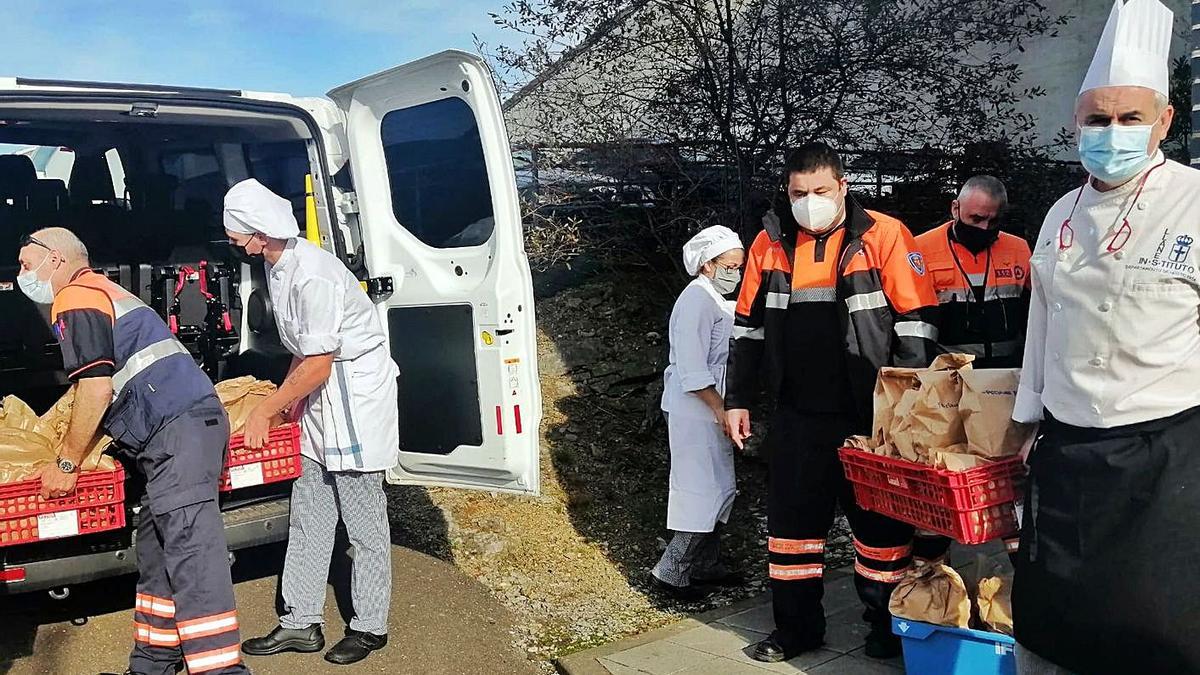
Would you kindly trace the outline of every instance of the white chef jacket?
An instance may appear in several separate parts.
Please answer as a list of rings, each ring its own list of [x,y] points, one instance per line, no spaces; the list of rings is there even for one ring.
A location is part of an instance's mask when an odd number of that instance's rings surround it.
[[[1170,160],[1150,173],[1141,195],[1133,206],[1139,178],[1109,192],[1098,192],[1090,184],[1065,195],[1049,210],[1031,258],[1033,290],[1022,375],[1013,417],[1017,422],[1039,422],[1044,408],[1062,422],[1079,427],[1110,428],[1164,418],[1200,405],[1200,258],[1200,172]],[[1128,221],[1133,234],[1116,253],[1106,250],[1131,206]],[[1059,234],[1077,196],[1080,200],[1069,225],[1075,234],[1072,247],[1059,251]],[[1164,162],[1160,152],[1147,170]]]
[[[324,465],[330,471],[374,472],[390,469],[397,465],[399,444],[397,394],[398,368],[392,360],[378,313],[352,273],[333,255],[304,239],[292,238],[276,265],[266,264],[268,287],[282,344],[295,356],[302,357],[333,353],[335,362],[329,380],[308,396],[301,420],[301,454]]]
[[[725,387],[725,370],[734,319],[734,304],[719,295],[706,276],[698,276],[684,290],[675,303],[669,323],[670,363],[664,374],[664,390],[661,406],[667,415],[671,462],[667,523],[668,529],[685,532],[711,532],[716,522],[727,521],[736,492],[733,449],[712,411],[694,392],[713,386],[723,395]]]

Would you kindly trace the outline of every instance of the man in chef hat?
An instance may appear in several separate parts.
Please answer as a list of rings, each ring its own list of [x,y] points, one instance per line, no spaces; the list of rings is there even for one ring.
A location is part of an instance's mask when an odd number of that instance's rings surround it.
[[[1116,0],[1076,102],[1080,159],[1090,175],[1085,184],[1061,198],[1047,215],[1032,255],[1033,291],[1024,363],[1014,420],[1041,425],[1028,459],[1031,470],[1013,598],[1019,667],[1025,673],[1200,672],[1200,616],[1195,595],[1200,588],[1200,529],[1193,524],[1200,505],[1200,296],[1200,172],[1164,158],[1160,148],[1175,115],[1167,97],[1173,15],[1157,0]]]

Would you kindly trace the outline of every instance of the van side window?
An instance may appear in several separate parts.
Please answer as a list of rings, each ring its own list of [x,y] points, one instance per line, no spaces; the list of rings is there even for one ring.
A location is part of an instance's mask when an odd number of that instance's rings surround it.
[[[438,248],[466,247],[480,245],[490,240],[494,227],[492,200],[479,132],[472,109],[460,98],[446,98],[410,108],[392,111],[383,117],[381,131],[395,217],[402,226],[427,245]]]

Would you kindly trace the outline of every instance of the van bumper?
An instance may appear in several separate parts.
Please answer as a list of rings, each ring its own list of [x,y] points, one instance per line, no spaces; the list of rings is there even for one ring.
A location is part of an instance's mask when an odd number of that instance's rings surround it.
[[[62,556],[38,561],[10,563],[2,569],[8,572],[23,568],[24,578],[19,581],[0,582],[0,597],[64,587],[137,572],[136,540],[128,546],[104,552]],[[287,540],[290,508],[287,496],[274,500],[241,506],[222,513],[228,549],[234,551]]]

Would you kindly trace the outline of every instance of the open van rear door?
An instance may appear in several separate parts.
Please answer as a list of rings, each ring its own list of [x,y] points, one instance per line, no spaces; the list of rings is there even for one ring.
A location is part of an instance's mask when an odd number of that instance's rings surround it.
[[[400,461],[388,478],[395,483],[468,487],[524,493],[539,492],[538,434],[541,417],[532,282],[523,247],[523,231],[512,159],[499,100],[486,64],[473,54],[448,51],[336,88],[328,94],[345,114],[350,161],[368,269],[373,277],[391,277],[395,291],[380,307],[399,369]]]

